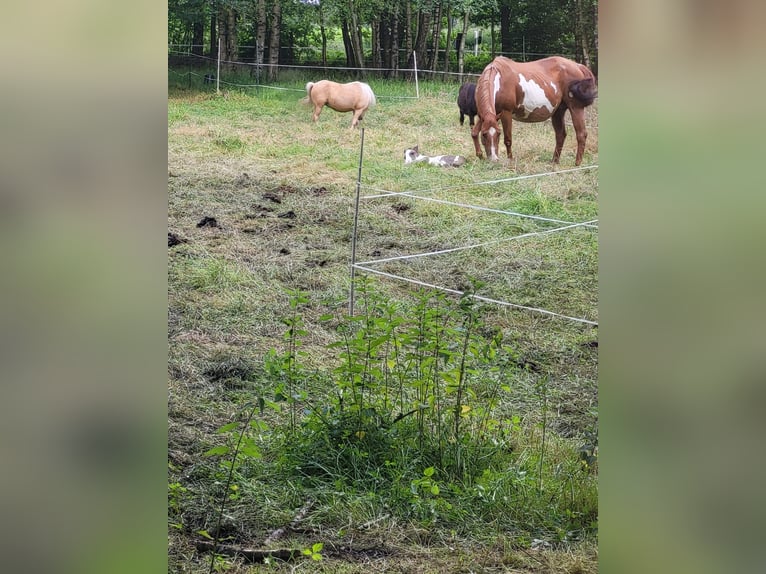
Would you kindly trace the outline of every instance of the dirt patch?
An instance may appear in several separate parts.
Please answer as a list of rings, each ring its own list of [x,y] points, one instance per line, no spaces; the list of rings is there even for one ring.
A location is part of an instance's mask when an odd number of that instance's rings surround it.
[[[174,233],[168,232],[168,247],[172,247],[183,243],[187,243],[189,241],[187,240],[179,237]]]
[[[196,224],[198,228],[207,227],[219,227],[217,220],[213,217],[206,216]]]

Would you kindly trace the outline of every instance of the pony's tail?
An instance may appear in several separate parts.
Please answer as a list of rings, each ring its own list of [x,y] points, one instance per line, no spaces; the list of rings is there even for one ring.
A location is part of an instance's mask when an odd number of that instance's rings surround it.
[[[365,84],[365,88],[368,94],[369,100],[368,107],[374,106],[376,103],[376,97],[373,91],[369,85]]]
[[[313,82],[308,82],[305,87],[307,95],[299,101],[303,104],[308,104],[310,101],[310,96],[312,87],[315,85]]]
[[[573,82],[569,85],[569,94],[584,106],[589,106],[594,102],[597,96],[597,89],[594,75],[586,66],[580,65],[580,69],[584,72],[586,77],[584,79]]]

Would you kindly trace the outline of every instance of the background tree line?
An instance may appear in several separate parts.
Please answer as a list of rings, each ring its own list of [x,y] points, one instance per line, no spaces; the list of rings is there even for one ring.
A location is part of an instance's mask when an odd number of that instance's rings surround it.
[[[222,61],[266,64],[273,77],[278,65],[314,63],[324,66],[341,64],[353,68],[381,68],[384,76],[397,77],[399,68],[413,68],[413,51],[416,55],[419,69],[464,73],[466,53],[471,54],[478,28],[484,53],[491,57],[502,54],[513,58],[530,60],[554,54],[568,55],[597,71],[598,36],[597,31],[598,0],[168,0],[168,36],[170,44],[190,46],[193,55],[217,57],[220,37]],[[340,63],[328,55],[331,46],[341,45],[345,61]],[[314,47],[313,56],[302,54],[298,47]]]

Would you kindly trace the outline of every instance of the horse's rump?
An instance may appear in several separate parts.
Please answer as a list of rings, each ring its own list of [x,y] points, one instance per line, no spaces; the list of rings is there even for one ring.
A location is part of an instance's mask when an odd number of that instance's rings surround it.
[[[476,83],[465,83],[459,88],[458,105],[462,111],[467,114],[476,114],[476,103],[475,99]]]

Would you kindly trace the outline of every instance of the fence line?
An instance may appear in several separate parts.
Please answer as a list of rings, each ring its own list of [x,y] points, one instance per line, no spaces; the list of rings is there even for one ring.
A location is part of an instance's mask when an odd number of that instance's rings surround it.
[[[421,281],[416,279],[379,270],[369,266],[382,263],[401,261],[462,251],[483,247],[492,246],[534,236],[541,236],[581,227],[597,229],[598,219],[575,223],[544,217],[454,202],[416,195],[434,189],[411,192],[393,192],[382,190],[381,194],[361,197],[361,182],[362,156],[360,152],[359,165],[359,176],[356,187],[355,220],[352,236],[352,245],[356,245],[357,239],[359,204],[361,199],[370,199],[395,196],[404,196],[419,200],[430,201],[463,208],[498,213],[549,222],[566,224],[557,228],[526,233],[502,239],[476,244],[421,253],[390,257],[360,262],[356,261],[356,249],[352,252],[350,269],[351,273],[351,300],[353,301],[353,286],[355,272],[359,270],[391,278],[461,296],[467,295],[462,291]],[[572,316],[545,309],[504,301],[475,294],[469,294],[473,299],[543,314],[572,321],[596,326],[599,322],[584,318]],[[597,165],[592,165],[551,172],[540,173],[456,186],[443,186],[435,189],[440,190],[461,188],[515,181],[537,177],[549,177],[557,174],[597,168]],[[353,302],[349,307],[353,315]]]
[[[259,62],[249,62],[225,60],[220,60],[221,64],[271,69],[271,68],[286,69],[305,69],[343,71],[376,72],[390,72],[456,76],[474,76],[478,77],[481,73],[469,72],[446,72],[442,70],[418,69],[417,67],[409,68],[400,68],[355,67],[331,65],[306,65]],[[216,63],[217,59],[212,57],[184,52],[169,50],[169,54],[195,58]]]
[[[469,187],[485,185],[493,185],[528,179],[592,169],[598,168],[598,164],[593,164],[588,166],[584,166],[534,174],[530,174],[500,179],[448,186],[442,186],[421,190],[400,192],[396,192],[375,188],[371,186],[362,186],[383,193],[376,195],[365,196],[364,199],[371,199],[389,196],[405,195],[419,193],[425,193],[431,191],[444,191],[449,190],[464,189]]]
[[[427,252],[367,261],[358,263],[357,265],[368,265],[393,261],[398,261],[428,256],[445,254],[494,245],[515,240],[536,236],[544,235],[579,227],[596,227],[592,224],[599,220],[591,220],[587,222],[575,223],[553,229],[526,233],[502,239],[472,245]]]
[[[548,310],[490,298],[470,293],[470,297],[482,301],[539,313],[595,326],[598,326],[597,322],[588,319],[570,316]],[[357,269],[422,286],[441,291],[461,296],[467,294],[463,291],[457,290],[424,282],[419,280],[393,274],[362,266],[358,264],[354,266]]]
[[[573,54],[557,53],[555,54],[539,52],[517,51],[505,52],[496,50],[494,55],[511,57],[515,56],[523,58],[526,56],[545,57],[553,55],[560,55],[572,59],[576,56]],[[286,51],[312,51],[321,54],[321,47],[311,46],[280,46],[279,49],[280,54]],[[209,43],[201,44],[177,43],[168,43],[169,50],[172,47],[187,49],[191,55],[195,55],[189,51],[193,48],[209,48]],[[332,49],[328,48],[327,53],[340,54],[345,60],[346,56],[346,52],[341,48]],[[259,48],[257,45],[238,45],[238,50],[255,50]],[[464,50],[464,55],[470,55],[475,57],[472,50]],[[440,47],[437,51],[438,54],[443,54],[446,50]],[[490,51],[482,51],[482,55],[492,56]],[[403,53],[407,52],[406,48],[399,48],[398,52]],[[433,48],[427,48],[428,55],[433,52]],[[456,54],[456,50],[451,47],[450,54]],[[370,51],[373,48],[367,47],[366,50]],[[178,52],[181,50],[174,50]]]

